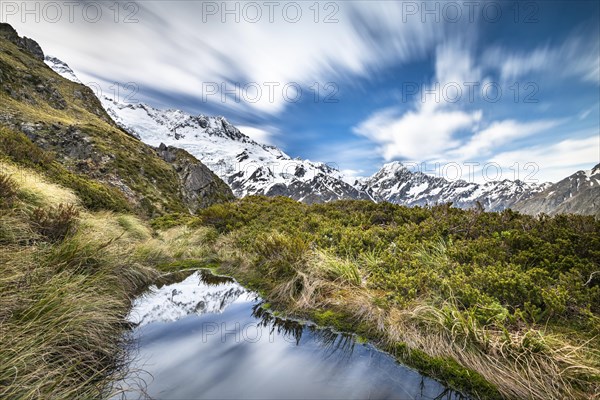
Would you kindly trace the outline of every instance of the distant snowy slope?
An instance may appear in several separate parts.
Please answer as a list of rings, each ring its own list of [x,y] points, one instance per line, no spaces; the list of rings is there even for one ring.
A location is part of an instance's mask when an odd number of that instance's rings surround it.
[[[544,213],[549,214],[567,213],[586,214],[600,216],[600,163],[590,170],[583,171],[579,171],[568,177],[554,184],[550,185],[543,191],[525,201],[515,205],[515,209],[522,212],[532,214]]]
[[[57,73],[65,78],[77,83],[82,83],[68,65],[55,57],[49,56],[45,56],[44,62]]]
[[[506,180],[488,182],[481,184],[459,180],[450,181],[440,177],[433,176],[417,171],[413,172],[399,162],[393,162],[384,165],[382,169],[369,178],[363,179],[359,183],[361,189],[368,192],[373,199],[412,206],[452,202],[456,207],[467,208],[475,206],[479,202],[486,210],[497,211],[507,208],[545,189],[549,184],[536,185],[523,182]]]

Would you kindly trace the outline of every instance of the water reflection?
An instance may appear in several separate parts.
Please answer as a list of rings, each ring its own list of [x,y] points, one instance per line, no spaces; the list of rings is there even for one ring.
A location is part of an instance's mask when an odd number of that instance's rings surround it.
[[[199,275],[202,282],[208,285],[218,286],[224,284],[231,284],[236,283],[234,279],[230,277],[213,274],[210,270],[201,269],[197,271],[198,275]]]
[[[296,345],[300,344],[303,332],[308,331],[315,340],[319,341],[326,353],[327,354],[332,354],[336,352],[340,352],[345,356],[350,356],[356,343],[354,335],[332,331],[331,329],[323,329],[319,328],[314,325],[309,325],[299,321],[278,317],[263,308],[263,303],[258,303],[252,307],[252,316],[259,320],[260,326],[270,329],[270,334],[276,333],[280,335],[284,335],[287,338],[293,338]]]
[[[125,392],[115,398],[135,399],[148,397],[160,399],[352,399],[458,399],[460,395],[421,375],[395,362],[393,358],[368,345],[357,343],[352,335],[340,334],[327,329],[319,329],[312,325],[275,316],[261,307],[262,301],[253,293],[246,290],[231,279],[216,278],[200,271],[187,277],[179,283],[157,287],[137,300],[130,316],[132,321],[138,324],[133,333],[136,338],[137,356],[129,367],[136,372],[118,384]],[[204,302],[202,312],[198,312],[199,302]],[[142,381],[144,392],[138,390]]]

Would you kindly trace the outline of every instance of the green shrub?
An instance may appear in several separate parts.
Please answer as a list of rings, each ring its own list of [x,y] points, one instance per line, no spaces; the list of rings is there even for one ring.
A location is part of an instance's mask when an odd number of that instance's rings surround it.
[[[256,256],[256,265],[269,276],[283,277],[292,276],[302,265],[305,260],[309,248],[308,244],[300,238],[274,232],[259,235],[254,242],[253,249]]]
[[[150,223],[153,229],[158,230],[166,230],[173,227],[178,226],[189,224],[194,218],[188,214],[176,213],[171,213],[153,219]]]

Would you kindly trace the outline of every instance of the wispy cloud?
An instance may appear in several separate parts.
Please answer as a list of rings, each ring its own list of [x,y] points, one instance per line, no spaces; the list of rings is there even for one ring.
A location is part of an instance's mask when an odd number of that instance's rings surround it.
[[[386,110],[376,113],[355,128],[354,132],[370,139],[379,145],[383,158],[387,161],[398,158],[413,160],[426,160],[440,156],[450,149],[454,148],[461,143],[454,136],[458,131],[470,129],[481,120],[482,115],[481,111],[467,112],[458,110],[452,111],[439,110],[434,107],[420,106],[417,110],[408,112],[402,115],[398,116],[394,110]]]
[[[462,160],[477,159],[488,156],[494,152],[494,150],[505,144],[513,142],[518,139],[530,136],[544,131],[554,127],[563,121],[555,120],[525,122],[521,122],[513,120],[493,121],[488,127],[473,134],[469,139],[456,149],[449,152],[448,156],[454,160]]]
[[[241,11],[246,7],[244,2],[154,1],[137,3],[139,10],[134,17],[140,22],[114,24],[114,3],[106,4],[102,19],[92,24],[83,20],[81,13],[75,13],[75,22],[22,24],[18,15],[9,21],[17,26],[20,32],[37,38],[48,52],[64,58],[80,76],[96,76],[106,82],[134,82],[143,88],[197,97],[235,111],[251,110],[269,115],[279,114],[295,99],[294,88],[301,87],[308,88],[316,82],[322,84],[351,75],[364,76],[391,62],[404,62],[423,55],[442,37],[443,24],[424,24],[416,17],[402,24],[402,4],[394,2],[332,2],[330,7],[318,2],[319,14],[315,14],[315,4],[299,2],[302,18],[292,24],[290,18],[296,11],[284,11],[285,2],[271,12],[258,2],[262,17],[255,23]],[[207,2],[218,8],[216,15],[207,14]],[[238,10],[238,22],[235,13],[223,13],[227,10]],[[212,93],[209,98],[201,94]],[[273,22],[268,21],[273,12]]]
[[[517,51],[503,47],[492,47],[484,53],[483,61],[488,68],[499,70],[501,81],[514,81],[534,73],[543,73],[563,77],[573,77],[582,81],[600,84],[600,44],[598,40],[591,40],[580,36],[572,35],[559,45],[552,46],[547,44],[525,51]]]
[[[439,45],[436,49],[436,54],[434,83],[425,89],[425,93],[414,99],[413,109],[402,113],[401,107],[392,107],[376,112],[353,129],[354,133],[368,138],[378,145],[383,158],[387,161],[398,159],[422,161],[442,157],[449,150],[462,144],[456,135],[462,131],[471,131],[477,127],[482,118],[482,110],[465,111],[441,94],[442,88],[449,84],[459,85],[462,89],[465,82],[474,82],[481,79],[482,72],[475,64],[471,50],[463,41],[456,40]]]
[[[276,145],[276,141],[275,138],[278,132],[276,128],[270,128],[262,127],[260,128],[248,126],[238,126],[238,128],[241,132],[257,142],[272,145]]]
[[[522,167],[529,163],[531,167],[521,172],[525,174],[532,174],[531,178],[541,181],[551,181],[555,182],[562,179],[580,169],[589,169],[600,162],[600,132],[591,132],[591,135],[580,139],[568,139],[545,145],[538,145],[500,153],[490,158],[490,161],[498,164],[505,170],[513,170],[516,162]]]

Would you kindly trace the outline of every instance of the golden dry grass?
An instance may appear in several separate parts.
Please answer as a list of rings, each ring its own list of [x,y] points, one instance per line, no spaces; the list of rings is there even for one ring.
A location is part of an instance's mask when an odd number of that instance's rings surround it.
[[[40,174],[31,170],[16,166],[8,162],[0,161],[0,172],[14,180],[18,186],[20,194],[28,199],[33,204],[44,206],[63,204],[71,204],[76,205],[80,204],[78,197],[70,190],[55,184],[50,183]]]

